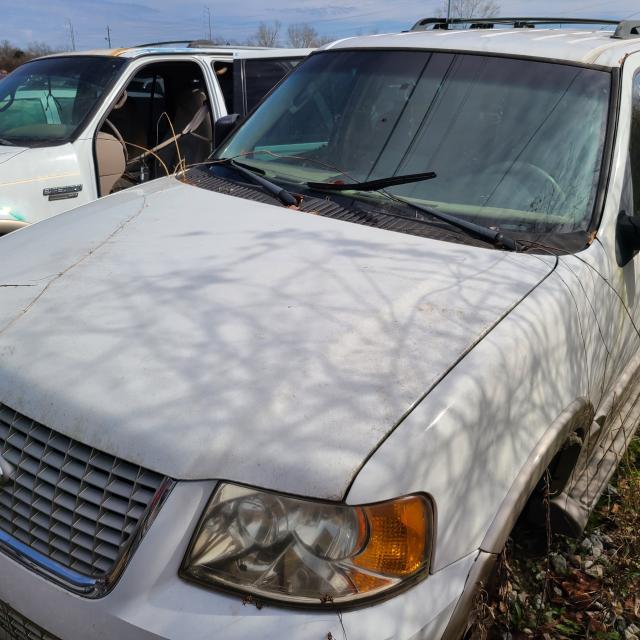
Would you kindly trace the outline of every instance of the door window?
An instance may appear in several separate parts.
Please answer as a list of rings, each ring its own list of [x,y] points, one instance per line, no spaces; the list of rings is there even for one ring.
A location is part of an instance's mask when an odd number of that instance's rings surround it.
[[[303,58],[298,58],[258,59],[245,61],[246,93],[246,112],[253,110],[266,94],[288,74]]]
[[[234,112],[234,80],[233,61],[213,61],[212,67],[224,98],[227,113],[231,113]]]

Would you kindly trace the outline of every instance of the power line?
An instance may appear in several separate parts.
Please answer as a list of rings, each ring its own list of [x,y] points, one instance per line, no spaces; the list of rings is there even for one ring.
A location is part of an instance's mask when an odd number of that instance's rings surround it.
[[[71,46],[72,51],[76,51],[75,33],[74,29],[73,24],[69,18],[67,18],[67,24],[69,31]]]
[[[208,20],[208,37],[209,41],[212,41],[212,27],[211,10],[209,6],[205,6],[204,9],[206,12]]]

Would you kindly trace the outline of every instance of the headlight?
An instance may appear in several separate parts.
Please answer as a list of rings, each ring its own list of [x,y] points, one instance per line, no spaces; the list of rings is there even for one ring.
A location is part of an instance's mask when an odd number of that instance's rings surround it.
[[[182,566],[181,575],[202,584],[236,590],[261,598],[306,606],[353,603],[377,597],[414,582],[427,574],[432,547],[434,514],[430,500],[424,495],[413,495],[386,502],[357,507],[299,499],[231,484],[221,484],[215,492],[196,531]]]

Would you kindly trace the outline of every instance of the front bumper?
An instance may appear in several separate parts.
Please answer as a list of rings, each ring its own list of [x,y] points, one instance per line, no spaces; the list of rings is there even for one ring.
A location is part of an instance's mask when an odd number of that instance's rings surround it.
[[[192,532],[214,487],[210,482],[178,483],[114,589],[104,598],[89,600],[73,594],[37,575],[0,553],[0,600],[25,618],[60,640],[110,639],[129,640],[174,639],[187,640],[221,638],[232,640],[272,637],[311,640],[326,640],[329,634],[338,640],[345,636],[351,640],[386,640],[392,638],[433,640],[440,638],[465,587],[469,573],[478,555],[474,553],[443,569],[409,590],[386,601],[367,608],[345,612],[340,616],[334,611],[301,611],[266,605],[259,610],[238,597],[204,589],[181,580],[177,573]]]

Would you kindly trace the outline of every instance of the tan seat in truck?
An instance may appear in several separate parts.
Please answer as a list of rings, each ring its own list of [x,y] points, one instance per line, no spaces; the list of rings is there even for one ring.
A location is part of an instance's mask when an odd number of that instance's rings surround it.
[[[123,146],[119,140],[113,135],[100,131],[96,137],[96,155],[98,171],[100,191],[100,195],[104,196],[109,194],[118,180],[123,176],[126,168],[126,160]]]

